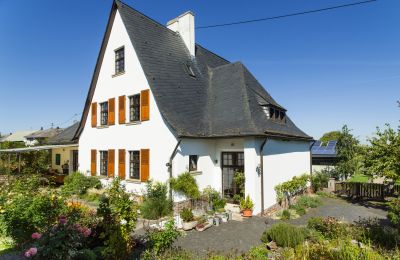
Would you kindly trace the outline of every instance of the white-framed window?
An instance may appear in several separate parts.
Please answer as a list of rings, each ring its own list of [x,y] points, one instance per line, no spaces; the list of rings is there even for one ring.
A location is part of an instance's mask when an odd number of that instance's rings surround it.
[[[189,170],[190,172],[195,171],[199,170],[198,169],[197,165],[198,163],[198,157],[200,156],[196,155],[189,155]]]
[[[108,174],[108,151],[100,151],[100,175],[107,176]]]
[[[104,103],[100,103],[100,116],[101,120],[100,121],[101,125],[108,125],[108,102],[102,102]]]
[[[115,73],[116,75],[124,72],[125,70],[125,61],[124,46],[121,47],[115,50]]]

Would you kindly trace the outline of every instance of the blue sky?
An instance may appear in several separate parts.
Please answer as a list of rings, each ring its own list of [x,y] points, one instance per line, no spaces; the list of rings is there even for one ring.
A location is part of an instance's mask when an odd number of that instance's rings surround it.
[[[345,123],[362,139],[372,134],[376,127],[389,123],[394,127],[399,124],[400,108],[396,107],[396,100],[400,99],[400,15],[400,0],[380,0],[369,4],[277,20],[226,27],[196,30],[196,41],[205,47],[232,61],[242,61],[277,101],[287,109],[290,116],[299,127],[314,138],[318,138],[325,132],[338,129]],[[70,125],[74,119],[80,118],[106,24],[112,0],[62,1],[40,0],[33,1],[15,0],[0,0],[0,132],[5,133],[18,130],[46,128],[52,125],[64,127]],[[142,1],[124,0],[130,5],[163,24],[187,10],[195,12],[197,26],[273,16],[355,2],[350,0],[288,0],[246,1],[210,0],[194,1],[174,0],[162,1],[150,0]]]

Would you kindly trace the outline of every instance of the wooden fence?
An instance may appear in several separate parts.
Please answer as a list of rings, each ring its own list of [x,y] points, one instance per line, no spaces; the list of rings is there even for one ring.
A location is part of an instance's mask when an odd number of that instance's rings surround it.
[[[335,184],[335,191],[338,195],[342,195],[353,198],[381,199],[382,201],[386,197],[395,196],[399,196],[400,192],[400,185],[386,184],[369,183],[349,182],[339,182]]]

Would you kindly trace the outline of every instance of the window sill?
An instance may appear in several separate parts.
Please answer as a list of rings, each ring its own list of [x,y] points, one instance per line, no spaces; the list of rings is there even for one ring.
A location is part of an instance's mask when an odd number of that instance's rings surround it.
[[[141,123],[141,121],[131,121],[133,122],[128,122],[124,124],[128,126],[133,125],[140,125]]]
[[[122,75],[125,74],[125,71],[121,72],[120,72],[116,74],[112,75],[112,78],[114,78]]]
[[[190,171],[189,173],[192,175],[197,176],[197,175],[201,175],[202,173],[202,171]]]
[[[96,175],[95,177],[99,179],[108,179],[108,176],[100,175]]]
[[[102,129],[107,128],[110,126],[108,125],[102,125],[95,127],[98,129]]]
[[[143,182],[139,181],[141,180],[129,179],[124,180],[128,183],[140,184]]]

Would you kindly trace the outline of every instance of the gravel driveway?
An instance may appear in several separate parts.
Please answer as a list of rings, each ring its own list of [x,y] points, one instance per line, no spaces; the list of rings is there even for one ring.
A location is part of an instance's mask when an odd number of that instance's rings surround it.
[[[238,253],[247,251],[252,247],[261,243],[260,238],[264,230],[269,226],[279,221],[260,217],[252,217],[241,222],[235,221],[231,221],[222,224],[218,227],[213,227],[203,232],[192,231],[188,232],[175,243],[175,246],[191,251],[196,254],[203,256],[209,251],[224,253],[228,253],[234,251]],[[307,214],[297,219],[288,221],[295,225],[306,225],[309,218],[317,216],[332,216],[344,221],[349,222],[357,221],[359,217],[368,218],[377,218],[386,220],[386,211],[375,207],[352,203],[342,199],[322,198],[323,203],[320,207],[308,210]]]

